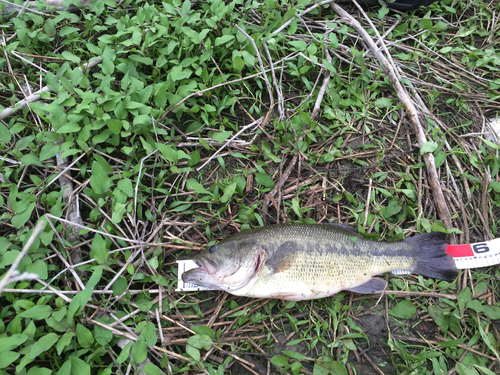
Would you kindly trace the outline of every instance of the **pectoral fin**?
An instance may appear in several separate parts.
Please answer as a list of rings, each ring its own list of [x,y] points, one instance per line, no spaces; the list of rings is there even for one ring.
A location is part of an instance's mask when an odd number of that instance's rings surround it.
[[[375,277],[373,278],[367,282],[356,287],[347,289],[348,290],[352,292],[354,292],[362,294],[372,294],[381,293],[386,287],[386,281],[380,278]]]
[[[297,243],[293,241],[287,241],[280,246],[272,255],[266,262],[266,266],[267,265],[273,269],[273,273],[277,273],[282,272],[288,269],[294,265],[296,261],[299,252],[299,248]]]

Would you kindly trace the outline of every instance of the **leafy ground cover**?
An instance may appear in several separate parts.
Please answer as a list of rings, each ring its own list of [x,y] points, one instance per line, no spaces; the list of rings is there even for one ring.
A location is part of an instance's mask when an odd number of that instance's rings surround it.
[[[192,373],[385,374],[499,374],[500,311],[498,267],[465,271],[452,283],[415,276],[390,277],[388,290],[382,297],[342,293],[319,301],[287,302],[241,298],[218,292],[177,293],[177,259],[190,259],[196,252],[242,229],[280,222],[339,222],[351,224],[371,238],[389,241],[433,230],[449,232],[452,243],[471,243],[498,237],[500,198],[498,138],[488,123],[500,110],[499,2],[445,0],[406,15],[383,8],[367,10],[368,19],[351,3],[340,4],[360,22],[381,50],[387,50],[391,63],[416,105],[427,141],[418,148],[416,132],[391,83],[354,28],[348,26],[327,1],[315,4],[308,1],[179,1],[96,0],[79,13],[48,12],[40,2],[38,13],[26,10],[2,22],[0,145],[0,273],[5,274],[19,257],[17,281],[10,283],[0,297],[0,372],[7,374],[126,374],[141,371],[148,374]],[[432,152],[444,202],[450,214],[450,225],[441,217],[424,159]],[[39,100],[30,100],[40,89]],[[18,104],[27,97],[30,105]]]

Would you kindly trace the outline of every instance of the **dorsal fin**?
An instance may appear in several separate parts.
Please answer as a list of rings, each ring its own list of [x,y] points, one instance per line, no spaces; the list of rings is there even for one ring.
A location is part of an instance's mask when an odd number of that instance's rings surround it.
[[[339,223],[325,223],[325,225],[330,225],[338,227],[355,233],[359,233],[357,229],[347,224]]]

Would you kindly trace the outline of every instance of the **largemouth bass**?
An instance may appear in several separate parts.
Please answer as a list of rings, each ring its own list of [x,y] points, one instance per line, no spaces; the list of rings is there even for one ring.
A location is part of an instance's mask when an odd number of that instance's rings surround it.
[[[347,290],[359,293],[379,293],[385,289],[387,283],[382,279],[373,276],[388,272],[402,270],[400,274],[413,272],[428,277],[451,281],[457,277],[457,269],[452,256],[446,254],[447,245],[445,235],[437,232],[422,234],[397,242],[379,242],[366,239],[352,229],[343,225],[305,224],[285,224],[266,226],[239,233],[222,241],[197,255],[194,260],[199,267],[185,272],[182,276],[183,281],[216,290],[223,290],[235,295],[262,298],[275,298],[295,301],[321,298],[333,295],[342,290]]]

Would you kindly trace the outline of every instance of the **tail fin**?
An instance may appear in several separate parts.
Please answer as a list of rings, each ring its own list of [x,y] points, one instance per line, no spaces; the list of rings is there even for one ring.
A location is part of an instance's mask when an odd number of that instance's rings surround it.
[[[428,277],[441,279],[449,281],[453,281],[457,277],[458,273],[455,262],[452,256],[446,253],[447,245],[445,233],[434,232],[417,235],[404,240],[414,246],[417,256],[417,263],[413,271],[418,274]]]

